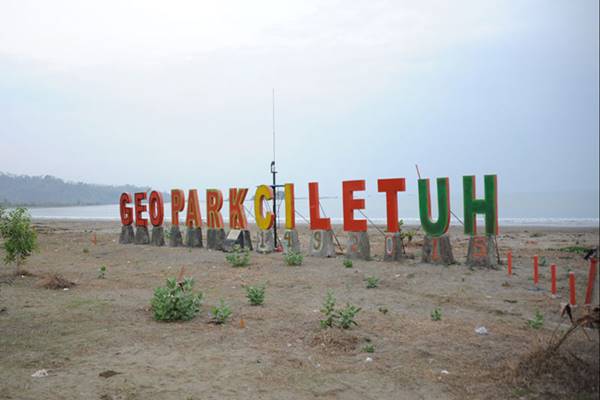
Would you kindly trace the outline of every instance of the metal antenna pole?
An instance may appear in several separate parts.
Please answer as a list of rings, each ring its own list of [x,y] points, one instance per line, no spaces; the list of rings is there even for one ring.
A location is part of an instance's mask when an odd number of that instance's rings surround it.
[[[273,193],[273,210],[272,210],[274,217],[273,231],[274,235],[274,246],[276,250],[278,247],[277,224],[277,192],[276,175],[277,173],[275,165],[275,126],[275,102],[274,87],[272,93],[272,129],[273,151],[273,160],[271,163],[272,183]]]

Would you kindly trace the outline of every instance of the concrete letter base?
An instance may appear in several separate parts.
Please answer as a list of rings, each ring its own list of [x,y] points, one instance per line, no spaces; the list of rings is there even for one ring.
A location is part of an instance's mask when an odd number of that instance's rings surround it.
[[[235,245],[237,245],[243,249],[251,250],[253,249],[251,240],[250,231],[246,230],[242,230],[232,229],[228,234],[223,243],[223,251],[228,252],[233,251]]]
[[[497,254],[495,236],[472,236],[469,241],[467,259],[467,265],[491,268],[497,268]]]
[[[283,247],[285,254],[291,251],[297,253],[301,253],[301,248],[298,233],[294,228],[290,230],[285,230],[283,237]]]
[[[206,240],[208,249],[217,250],[223,250],[223,243],[226,237],[225,229],[219,228],[221,229],[207,228],[207,238]]]
[[[171,247],[176,247],[181,246],[183,245],[183,241],[181,232],[178,225],[173,225],[170,230],[169,245]]]
[[[348,232],[348,243],[346,253],[346,257],[349,259],[356,259],[369,260],[371,259],[370,252],[370,247],[369,238],[367,232]]]
[[[149,244],[150,242],[149,234],[147,226],[137,226],[136,228],[134,244]]]
[[[132,226],[133,225],[123,225],[122,228],[119,238],[119,243],[122,244],[130,244],[134,242],[134,236],[135,238],[134,230]]]
[[[394,233],[385,233],[384,252],[384,261],[400,261],[405,258],[405,255],[401,239],[401,236],[399,232]]]
[[[189,228],[188,226],[187,230],[186,239],[186,243],[185,243],[187,247],[196,247],[201,248],[203,247],[202,236],[202,232],[201,228]]]
[[[335,249],[333,241],[333,232],[330,230],[314,230],[311,234],[309,253],[310,256],[323,257],[335,257]]]
[[[161,226],[153,226],[151,233],[151,244],[155,246],[163,246],[165,245],[164,234],[164,228]]]
[[[274,251],[274,238],[273,231],[269,229],[270,230],[258,230],[257,235],[256,252],[264,254],[271,253]]]
[[[422,262],[447,265],[454,264],[455,262],[453,255],[450,239],[448,235],[444,235],[439,237],[432,237],[426,234],[422,249]]]

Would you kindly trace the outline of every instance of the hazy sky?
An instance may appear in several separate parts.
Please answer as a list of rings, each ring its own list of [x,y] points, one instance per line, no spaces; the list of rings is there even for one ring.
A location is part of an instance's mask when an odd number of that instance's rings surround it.
[[[295,3],[250,1],[9,1],[0,2],[0,171],[34,175],[49,174],[71,180],[113,184],[130,183],[165,188],[251,186],[270,181],[272,88],[276,91],[277,162],[281,180],[296,182],[304,194],[306,181],[319,180],[322,194],[339,194],[342,180],[364,178],[372,189],[379,177],[407,177],[409,191],[416,190],[415,162],[427,177],[450,176],[453,187],[460,191],[462,174],[498,173],[500,192],[599,190],[599,37],[598,0],[564,1],[304,1]]]

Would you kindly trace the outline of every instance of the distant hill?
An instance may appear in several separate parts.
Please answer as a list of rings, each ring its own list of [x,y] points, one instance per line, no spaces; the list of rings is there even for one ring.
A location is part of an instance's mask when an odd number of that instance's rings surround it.
[[[91,184],[79,182],[69,182],[53,176],[37,176],[17,175],[0,172],[0,205],[9,206],[64,206],[87,205],[113,204],[118,203],[119,197],[122,192],[136,192],[147,191],[149,187],[144,187],[129,185],[118,186]],[[165,199],[167,202],[168,195]]]

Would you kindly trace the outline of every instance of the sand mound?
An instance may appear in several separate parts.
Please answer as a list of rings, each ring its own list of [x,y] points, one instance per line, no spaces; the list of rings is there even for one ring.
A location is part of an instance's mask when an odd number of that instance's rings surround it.
[[[65,279],[61,276],[56,274],[51,274],[41,279],[36,285],[36,286],[40,288],[53,289],[60,289],[75,287],[75,283]]]

